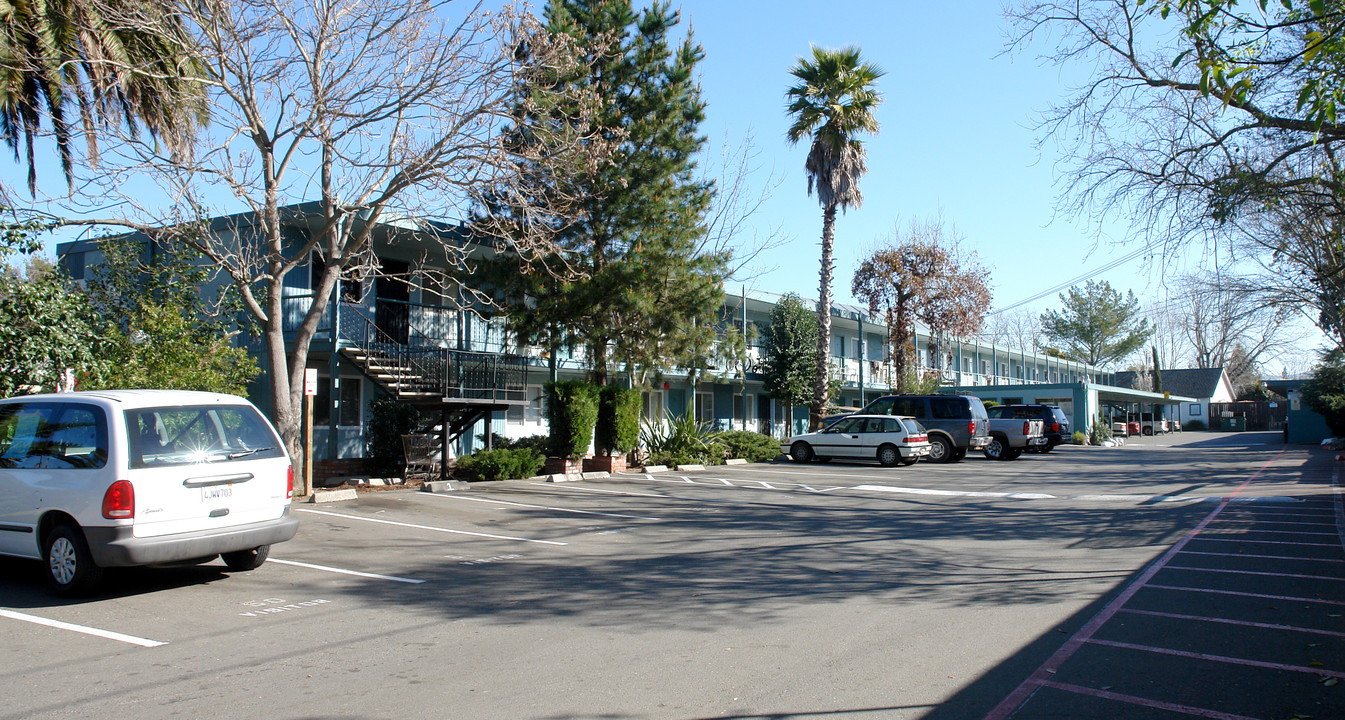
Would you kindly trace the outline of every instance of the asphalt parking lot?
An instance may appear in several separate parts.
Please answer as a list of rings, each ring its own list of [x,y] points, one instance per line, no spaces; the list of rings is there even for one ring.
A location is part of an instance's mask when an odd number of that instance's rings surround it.
[[[1062,447],[1043,457],[892,468],[836,462],[823,465],[764,464],[571,483],[505,482],[439,495],[401,491],[370,493],[350,502],[294,505],[302,530],[256,572],[229,574],[221,564],[112,572],[104,592],[79,602],[48,596],[34,563],[0,559],[0,667],[6,675],[0,718],[102,717],[132,709],[143,718],[926,718],[1345,718],[1345,558],[1336,462],[1326,450],[1279,445],[1277,434],[1189,434],[1140,439],[1116,449]]]

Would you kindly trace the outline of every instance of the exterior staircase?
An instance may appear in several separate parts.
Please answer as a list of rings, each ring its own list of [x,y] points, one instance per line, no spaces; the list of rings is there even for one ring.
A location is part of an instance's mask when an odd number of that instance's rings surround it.
[[[433,432],[445,446],[461,437],[479,421],[504,406],[525,403],[529,360],[520,356],[449,349],[413,332],[407,332],[407,342],[398,342],[358,307],[343,303],[341,309],[338,352],[399,402],[416,407],[425,418],[436,425]]]

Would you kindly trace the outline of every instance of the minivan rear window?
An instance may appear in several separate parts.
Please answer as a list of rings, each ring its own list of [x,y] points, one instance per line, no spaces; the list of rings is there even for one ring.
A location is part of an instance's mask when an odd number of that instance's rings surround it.
[[[69,403],[39,403],[6,404],[0,407],[0,467],[22,469],[95,469],[105,466],[108,455],[107,428],[102,411],[92,406]]]
[[[252,406],[178,406],[128,410],[126,416],[130,453],[129,464],[131,468],[140,468],[207,463],[220,463],[278,457],[285,455],[281,443],[267,423]]]

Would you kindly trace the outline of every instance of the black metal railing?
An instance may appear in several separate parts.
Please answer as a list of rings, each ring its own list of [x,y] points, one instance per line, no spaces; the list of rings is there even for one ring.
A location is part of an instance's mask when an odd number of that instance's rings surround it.
[[[401,391],[430,392],[446,398],[525,400],[529,363],[527,358],[515,355],[458,350],[440,347],[411,328],[404,342],[392,335],[358,305],[340,303],[340,339],[347,341],[364,352],[370,365],[382,365]]]

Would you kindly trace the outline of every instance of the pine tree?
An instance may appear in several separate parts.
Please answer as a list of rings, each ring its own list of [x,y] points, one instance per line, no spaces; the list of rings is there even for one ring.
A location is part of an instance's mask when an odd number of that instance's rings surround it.
[[[704,55],[689,33],[680,44],[670,37],[680,17],[662,2],[636,13],[628,0],[552,0],[543,14],[551,32],[568,35],[588,52],[583,70],[561,81],[589,87],[607,101],[593,121],[604,141],[614,145],[607,160],[562,179],[566,191],[579,195],[584,211],[581,220],[559,229],[559,255],[527,258],[504,253],[486,267],[497,300],[507,309],[511,327],[524,341],[585,350],[595,383],[605,384],[621,362],[634,373],[675,364],[684,366],[712,344],[714,320],[723,300],[722,283],[728,273],[728,255],[700,251],[705,215],[714,194],[713,183],[696,179],[694,158],[706,141],[699,133],[705,106],[694,78],[695,65]],[[531,125],[552,121],[548,117],[519,118],[518,136],[525,142]]]

